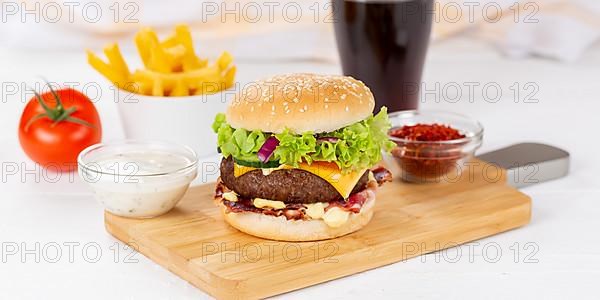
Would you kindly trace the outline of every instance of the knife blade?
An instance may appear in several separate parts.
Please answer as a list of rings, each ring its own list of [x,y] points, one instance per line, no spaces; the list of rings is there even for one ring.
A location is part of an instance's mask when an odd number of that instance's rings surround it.
[[[523,142],[476,156],[479,159],[491,163],[507,170],[507,183],[512,186],[519,188],[563,177],[567,175],[569,171],[570,161],[570,153],[564,150],[550,145],[530,142]]]

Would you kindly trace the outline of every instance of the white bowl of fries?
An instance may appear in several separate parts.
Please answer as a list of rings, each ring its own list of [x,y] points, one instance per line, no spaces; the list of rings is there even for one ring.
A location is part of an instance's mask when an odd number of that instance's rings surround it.
[[[209,95],[201,95],[177,97],[161,97],[140,95],[127,91],[119,90],[118,108],[126,139],[149,140],[158,140],[172,142],[189,146],[196,152],[199,157],[206,156],[216,153],[216,136],[212,130],[211,126],[216,114],[225,110],[226,106],[225,92]]]
[[[214,116],[225,109],[226,103],[225,96],[232,93],[223,92],[233,86],[236,68],[233,64],[233,57],[225,51],[211,65],[207,59],[196,56],[188,25],[177,25],[172,35],[161,40],[151,28],[143,28],[137,33],[134,40],[144,67],[130,72],[117,44],[108,45],[104,50],[108,62],[104,61],[92,52],[88,50],[88,63],[118,87],[118,106],[126,138],[143,140],[148,139],[174,142],[190,146],[200,156],[210,155],[215,152],[216,137],[211,129]]]

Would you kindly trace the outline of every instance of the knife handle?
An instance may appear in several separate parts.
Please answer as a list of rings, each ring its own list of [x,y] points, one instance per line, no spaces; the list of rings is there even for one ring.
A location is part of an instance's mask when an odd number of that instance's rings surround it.
[[[476,156],[479,159],[491,163],[500,167],[507,171],[507,183],[512,186],[519,188],[563,177],[568,174],[570,162],[570,156],[568,152],[562,149],[552,146],[544,144],[526,142],[528,143],[520,143]]]

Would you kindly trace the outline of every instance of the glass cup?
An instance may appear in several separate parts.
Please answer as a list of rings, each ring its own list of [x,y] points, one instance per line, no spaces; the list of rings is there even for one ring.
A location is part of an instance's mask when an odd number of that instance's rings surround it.
[[[344,74],[349,75],[364,82],[373,92],[376,102],[376,112],[383,106],[387,106],[389,111],[412,110],[417,109],[419,98],[419,91],[424,63],[429,42],[434,11],[433,0],[333,0],[333,6],[334,26],[338,49]]]

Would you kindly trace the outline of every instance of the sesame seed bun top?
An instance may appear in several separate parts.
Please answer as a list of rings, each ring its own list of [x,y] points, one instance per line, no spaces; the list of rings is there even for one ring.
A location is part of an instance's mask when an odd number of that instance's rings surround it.
[[[315,133],[330,132],[362,120],[372,115],[375,103],[372,93],[364,83],[351,77],[336,75],[302,74],[288,74],[275,76],[248,84],[233,99],[227,108],[226,115],[227,122],[234,128],[243,128],[247,130],[259,130],[265,132],[280,133],[286,128],[295,133],[302,133],[310,131]]]

